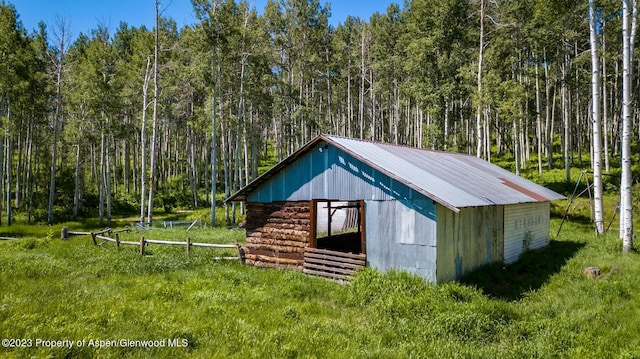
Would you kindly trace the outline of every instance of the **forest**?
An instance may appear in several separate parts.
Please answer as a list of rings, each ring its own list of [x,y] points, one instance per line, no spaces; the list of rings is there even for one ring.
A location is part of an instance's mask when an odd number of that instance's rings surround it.
[[[220,207],[222,200],[319,134],[325,133],[424,148],[473,154],[490,161],[507,157],[518,175],[523,168],[535,168],[538,173],[560,168],[566,169],[565,181],[572,182],[570,167],[591,168],[594,148],[602,154],[603,173],[619,173],[625,158],[623,137],[637,154],[640,122],[635,96],[623,96],[625,88],[640,87],[640,63],[634,55],[635,21],[629,27],[628,14],[637,12],[637,3],[624,9],[620,1],[508,0],[406,0],[366,19],[350,17],[337,26],[329,26],[330,4],[312,0],[269,0],[264,9],[256,9],[243,0],[191,0],[198,23],[181,28],[156,10],[156,26],[152,29],[121,23],[113,33],[102,24],[71,41],[67,19],[26,30],[11,2],[0,2],[0,164],[0,216],[3,226],[18,221],[49,224],[83,216],[93,216],[108,225],[114,213],[139,213],[141,222],[152,221],[152,209]],[[235,222],[242,209],[229,205],[225,222]]]

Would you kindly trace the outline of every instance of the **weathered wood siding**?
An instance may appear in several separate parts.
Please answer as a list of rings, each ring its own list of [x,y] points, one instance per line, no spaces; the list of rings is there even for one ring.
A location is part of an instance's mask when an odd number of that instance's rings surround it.
[[[246,263],[263,267],[288,268],[302,270],[304,259],[304,249],[308,245],[310,230],[310,201],[292,201],[283,202],[263,203],[251,202],[247,203],[247,221],[246,225],[247,235],[245,251]]]
[[[509,263],[517,261],[522,253],[527,250],[541,248],[547,245],[549,240],[549,232],[550,206],[549,202],[538,202],[534,203],[524,203],[505,206],[504,237],[505,237],[504,262]]]
[[[304,273],[317,276],[328,278],[339,281],[348,281],[359,270],[365,267],[366,263],[366,255],[361,253],[346,253],[338,251],[328,250],[313,248],[305,248]]]
[[[456,213],[438,204],[437,209],[437,283],[456,279],[474,269],[487,263],[504,261],[504,206],[467,207]]]

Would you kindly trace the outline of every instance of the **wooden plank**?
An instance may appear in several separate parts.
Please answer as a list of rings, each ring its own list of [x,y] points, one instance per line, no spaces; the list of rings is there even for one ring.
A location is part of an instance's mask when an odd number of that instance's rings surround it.
[[[134,245],[139,246],[140,244],[139,242],[123,241],[118,242],[122,245],[124,244],[125,245]]]
[[[306,262],[302,265],[305,269],[309,269],[321,271],[327,273],[338,273],[346,275],[353,275],[356,271],[352,269],[345,269],[336,267],[332,267],[321,265],[317,265],[312,263]]]
[[[328,255],[309,252],[305,252],[305,259],[309,258],[321,260],[326,260],[336,262],[349,263],[357,265],[365,265],[366,261],[364,258],[360,259],[355,259],[349,258],[339,257]]]
[[[276,253],[275,251],[271,251],[249,247],[246,247],[246,254],[257,255],[282,258],[293,259],[301,261],[304,259],[303,253],[291,252],[280,252]]]
[[[303,272],[309,274],[342,281],[349,280],[354,273],[359,269],[364,268],[366,264],[366,254],[359,254],[347,253],[323,249],[311,248],[306,248],[304,255]]]
[[[182,245],[182,246],[186,245],[186,242],[169,241],[163,240],[151,240],[149,239],[145,242],[152,244],[174,245]]]
[[[317,247],[317,212],[316,214],[317,208],[317,200],[311,200],[309,210],[310,208],[310,212],[309,237],[309,248],[313,248]]]
[[[364,200],[360,200],[359,205],[359,221],[358,230],[361,234],[361,250],[362,254],[366,255],[366,227],[365,206],[365,202]]]
[[[334,266],[342,268],[360,269],[365,267],[364,263],[360,264],[356,264],[340,262],[318,259],[309,259],[305,256],[305,263],[309,263],[320,264],[330,266]]]
[[[250,241],[254,243],[258,243],[268,245],[272,245],[284,247],[293,247],[304,248],[308,246],[306,241],[299,240],[299,238],[292,239],[284,238],[278,239],[273,237],[266,234],[259,236],[247,236],[247,241]]]
[[[115,244],[116,240],[109,237],[102,236],[98,235],[96,235],[95,238],[110,242],[114,242]]]
[[[89,235],[92,233],[90,232],[84,232],[72,231],[68,231],[68,235]]]
[[[255,243],[249,242],[246,247],[256,250],[262,250],[275,253],[296,253],[302,255],[304,252],[304,247],[284,246],[271,245],[262,243]]]
[[[358,259],[366,259],[366,255],[364,254],[358,254],[342,252],[323,249],[313,248],[307,248],[307,251],[310,252],[329,255],[336,256],[351,258]]]
[[[328,273],[320,271],[317,271],[305,268],[303,271],[306,275],[307,274],[335,279],[343,280],[347,281],[351,279],[351,276],[332,273]]]
[[[192,224],[191,222],[191,226],[190,224],[186,231],[188,231],[197,223],[198,223],[199,220],[194,220]]]
[[[274,263],[280,265],[284,265],[288,264],[293,265],[302,265],[304,260],[291,259],[279,257],[265,256],[260,255],[246,254],[245,257],[249,260],[260,261]]]
[[[223,244],[203,243],[191,243],[191,246],[195,247],[199,247],[218,248],[237,248],[237,245],[233,244]],[[181,245],[185,245],[184,241]]]
[[[264,268],[272,268],[283,269],[294,270],[302,272],[303,270],[302,266],[299,264],[281,264],[283,263],[274,264],[276,263],[258,261],[252,260],[247,259],[246,264],[254,266]]]

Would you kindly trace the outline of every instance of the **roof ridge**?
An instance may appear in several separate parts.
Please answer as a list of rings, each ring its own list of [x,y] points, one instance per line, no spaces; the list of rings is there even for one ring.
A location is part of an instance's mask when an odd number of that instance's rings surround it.
[[[328,134],[323,134],[319,136],[329,139],[334,138],[369,143],[378,145],[382,145],[408,149],[421,151],[428,152],[467,156],[472,157],[476,157],[466,153],[440,150],[425,148],[413,146],[405,144],[394,144],[396,143],[378,141],[351,137],[338,135]]]

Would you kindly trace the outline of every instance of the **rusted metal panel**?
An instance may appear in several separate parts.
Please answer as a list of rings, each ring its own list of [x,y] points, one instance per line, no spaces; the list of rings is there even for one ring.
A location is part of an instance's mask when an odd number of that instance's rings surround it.
[[[457,279],[456,273],[462,269],[456,266],[459,255],[456,242],[458,238],[456,234],[459,230],[460,222],[459,218],[461,214],[458,212],[454,212],[441,205],[436,205],[437,221],[437,261],[436,282],[443,282]]]
[[[437,206],[437,258],[437,283],[456,279],[482,265],[493,262],[501,262],[503,258],[504,239],[502,227],[503,211],[504,206],[492,206],[464,208],[458,213],[451,211],[441,205]]]
[[[547,245],[549,240],[549,202],[542,202],[536,203],[518,204],[505,206],[504,223],[504,262],[511,263],[517,261],[522,253],[527,250],[541,248]]]

